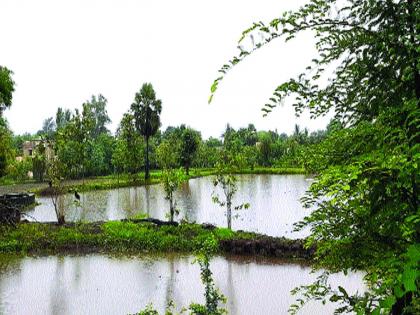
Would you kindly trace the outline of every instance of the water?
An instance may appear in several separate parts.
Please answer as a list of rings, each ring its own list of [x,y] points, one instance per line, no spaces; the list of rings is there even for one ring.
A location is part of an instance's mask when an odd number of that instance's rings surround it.
[[[251,204],[249,209],[233,212],[239,216],[233,219],[232,228],[236,230],[243,230],[252,231],[274,236],[285,236],[291,238],[298,238],[307,236],[308,232],[292,233],[292,225],[310,213],[309,209],[303,209],[299,201],[310,185],[310,180],[301,175],[239,175],[238,180],[238,190],[235,196],[234,205],[247,202]],[[135,216],[142,213],[155,218],[166,219],[165,215],[169,210],[169,203],[166,199],[162,185],[144,186],[87,192],[81,194],[80,206],[74,204],[75,197],[71,194],[65,195],[61,201],[65,208],[67,221],[87,221],[116,220]],[[183,185],[175,195],[180,214],[176,219],[179,220],[183,218],[200,223],[211,223],[222,227],[227,225],[224,209],[212,202],[212,193],[214,189],[211,176],[191,180]],[[56,221],[55,212],[50,198],[46,197],[37,199],[41,204],[28,213],[39,221]],[[218,191],[222,198],[221,191]]]
[[[151,302],[161,313],[168,301],[173,300],[178,308],[188,305],[191,301],[204,303],[203,294],[204,290],[199,277],[199,266],[191,263],[193,258],[188,256],[168,255],[161,257],[142,256],[134,257],[114,257],[99,255],[76,256],[18,257],[0,255],[0,314],[130,314],[137,312]],[[217,257],[212,260],[211,265],[216,285],[228,299],[227,307],[230,315],[265,314],[287,314],[287,309],[294,300],[289,291],[296,286],[309,283],[315,279],[316,275],[310,273],[310,267],[274,259],[255,259],[240,257]],[[333,287],[343,286],[351,293],[366,290],[361,282],[362,273],[352,273],[347,276],[335,275],[330,282]],[[313,302],[303,308],[301,314],[314,315],[327,315],[333,313],[334,304],[325,305]]]

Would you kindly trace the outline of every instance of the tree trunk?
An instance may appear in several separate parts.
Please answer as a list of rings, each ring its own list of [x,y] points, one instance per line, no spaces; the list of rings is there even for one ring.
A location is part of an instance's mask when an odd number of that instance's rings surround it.
[[[228,200],[227,203],[227,221],[228,229],[231,229],[231,200]]]
[[[174,210],[173,199],[171,195],[169,199],[170,205],[170,222],[173,222],[174,220]]]
[[[58,218],[58,223],[59,225],[63,225],[65,223],[65,219],[64,215],[59,215]]]
[[[186,174],[188,177],[189,173],[189,165],[187,164],[185,168],[186,170]]]
[[[146,136],[146,155],[145,172],[145,180],[148,180],[150,178],[149,167],[149,138],[150,137]]]

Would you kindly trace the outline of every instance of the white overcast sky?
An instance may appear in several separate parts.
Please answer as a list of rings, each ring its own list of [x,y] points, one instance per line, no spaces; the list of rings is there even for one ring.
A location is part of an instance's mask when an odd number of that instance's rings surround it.
[[[264,0],[255,1],[243,0],[176,0],[155,0],[151,1],[135,0],[0,0],[0,30],[1,34],[0,63],[13,71],[16,84],[12,107],[5,114],[13,131],[18,134],[40,130],[44,119],[54,115],[59,106],[72,109],[79,108],[93,94],[103,94],[108,100],[108,113],[112,120],[111,131],[115,130],[124,112],[128,110],[136,92],[144,82],[151,82],[163,104],[161,119],[163,129],[170,125],[174,126],[183,123],[201,131],[204,137],[220,136],[228,122],[236,128],[252,123],[259,129],[291,133],[295,122],[312,130],[325,128],[328,118],[310,120],[308,115],[296,119],[290,101],[278,108],[269,117],[263,118],[260,110],[278,84],[302,71],[315,54],[314,39],[307,33],[286,44],[278,40],[249,57],[230,72],[222,82],[212,104],[208,106],[207,101],[213,79],[218,76],[217,70],[237,52],[236,45],[241,33],[255,21],[268,21],[285,11],[295,9],[306,1]]]

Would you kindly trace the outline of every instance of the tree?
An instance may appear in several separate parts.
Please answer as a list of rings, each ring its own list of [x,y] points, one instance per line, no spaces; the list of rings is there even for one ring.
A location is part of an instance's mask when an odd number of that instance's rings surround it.
[[[189,170],[196,155],[198,150],[201,138],[200,133],[190,128],[185,128],[181,134],[180,145],[180,161],[181,165],[185,168],[186,174],[189,175]]]
[[[86,110],[90,112],[93,120],[94,121],[93,125],[92,136],[95,140],[100,135],[104,133],[110,133],[106,126],[108,124],[112,121],[111,120],[108,115],[106,110],[107,100],[103,95],[99,94],[97,97],[92,94],[91,101],[84,102],[84,107],[86,107]]]
[[[179,153],[178,155],[179,150],[178,146],[179,144],[176,140],[175,138],[170,138],[170,139],[162,141],[158,147],[157,149],[157,153],[158,165],[163,169],[167,169],[176,168],[178,165]]]
[[[269,166],[271,161],[272,144],[272,140],[270,135],[268,133],[264,132],[260,132],[259,137],[258,150],[259,148],[259,156],[260,164],[264,165],[265,166]]]
[[[241,163],[240,158],[237,154],[230,154],[230,152],[224,152],[221,154],[221,158],[216,167],[217,173],[213,180],[213,184],[216,189],[217,186],[221,187],[224,195],[224,199],[221,199],[219,195],[213,190],[212,197],[212,201],[222,207],[226,206],[227,227],[231,230],[232,216],[232,205],[234,210],[249,209],[249,203],[244,203],[234,206],[233,205],[233,198],[237,190],[237,178],[234,174],[241,166],[237,163]]]
[[[115,149],[112,155],[112,163],[117,171],[121,171],[132,174],[139,172],[142,166],[144,147],[144,142],[140,135],[138,134],[136,129],[133,115],[129,113],[125,113],[117,130]]]
[[[2,66],[0,66],[0,118],[1,118],[3,111],[8,108],[12,105],[12,95],[14,91],[15,85],[15,83],[12,78],[13,72],[7,68]]]
[[[47,168],[47,163],[46,148],[49,144],[44,141],[43,141],[37,145],[35,149],[35,153],[33,157],[32,158],[32,165],[33,177],[38,181],[43,182],[45,173]]]
[[[299,32],[312,31],[315,35],[318,54],[303,73],[279,85],[262,110],[266,115],[289,95],[294,95],[297,115],[308,109],[314,118],[333,110],[344,130],[334,132],[324,141],[318,177],[304,200],[305,205],[317,207],[297,228],[309,227],[312,233],[307,245],[316,245],[317,267],[325,267],[332,271],[346,271],[350,269],[362,269],[366,271],[365,279],[372,289],[363,296],[350,296],[342,289],[333,293],[321,278],[313,285],[304,287],[305,297],[343,302],[339,311],[354,311],[358,313],[390,314],[414,313],[413,307],[419,304],[419,282],[420,241],[419,184],[418,173],[420,132],[420,35],[420,2],[412,0],[387,1],[383,0],[363,1],[312,0],[295,12],[287,12],[268,23],[258,22],[243,32],[240,42],[244,44],[248,38],[252,43],[249,49],[241,47],[240,53],[220,69],[222,75],[212,84],[210,101],[224,75],[235,65],[259,48],[278,38],[293,39]],[[334,67],[335,72],[325,71]]]
[[[64,193],[64,187],[62,181],[63,166],[57,158],[53,156],[48,162],[47,172],[48,178],[50,182],[50,195],[54,208],[57,219],[58,225],[63,225],[65,222],[65,209],[63,203],[63,198],[62,194]]]
[[[68,109],[63,110],[60,106],[57,110],[55,119],[56,129],[58,130],[66,126],[67,123],[71,120],[72,116],[72,114],[70,110]]]
[[[12,132],[11,132],[5,119],[0,116],[0,177],[6,175],[6,171],[9,164],[13,161],[15,153],[13,149],[12,136]]]
[[[162,181],[166,196],[165,197],[169,202],[170,209],[169,216],[170,222],[174,222],[174,215],[178,215],[179,211],[176,207],[176,202],[174,194],[175,192],[185,180],[185,176],[183,175],[182,171],[177,169],[167,168],[162,171]]]
[[[150,179],[149,160],[149,138],[157,133],[160,126],[160,115],[162,108],[162,103],[160,99],[156,99],[156,95],[151,83],[144,83],[139,92],[136,93],[134,101],[131,105],[131,110],[135,120],[135,125],[140,134],[145,138],[146,145],[145,164],[145,180]]]
[[[54,121],[53,117],[49,117],[43,121],[42,129],[39,132],[38,130],[38,135],[40,135],[45,137],[48,139],[52,139],[56,130],[56,125]]]

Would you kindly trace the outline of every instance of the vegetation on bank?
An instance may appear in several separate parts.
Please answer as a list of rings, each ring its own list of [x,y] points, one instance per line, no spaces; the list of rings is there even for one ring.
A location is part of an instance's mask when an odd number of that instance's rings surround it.
[[[0,225],[0,253],[48,253],[87,252],[176,252],[193,253],[200,249],[204,241],[210,237],[214,237],[217,241],[218,253],[251,254],[276,257],[293,258],[310,258],[312,251],[304,249],[302,240],[291,240],[284,238],[270,237],[254,233],[235,231],[224,228],[219,228],[209,225],[202,225],[185,223],[177,225],[158,224],[133,220],[134,221],[117,221],[86,223],[70,223],[60,226],[54,223],[20,223],[15,227]]]

